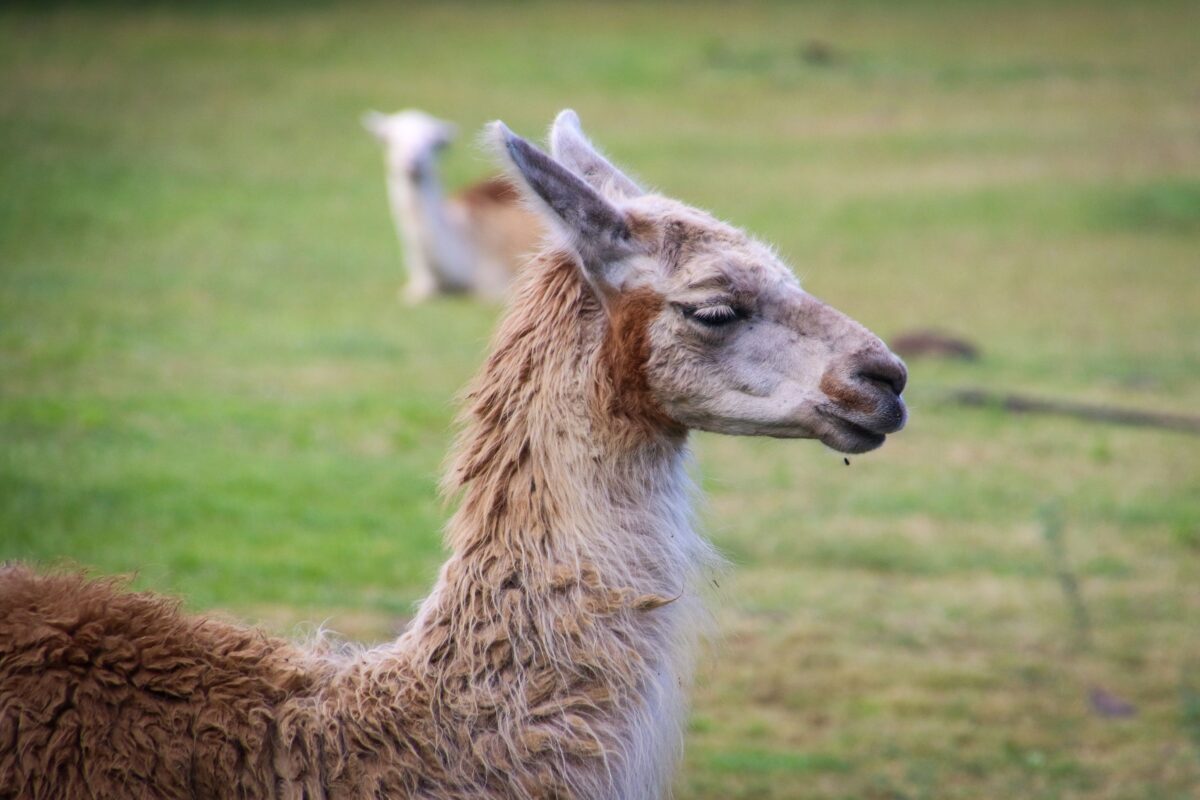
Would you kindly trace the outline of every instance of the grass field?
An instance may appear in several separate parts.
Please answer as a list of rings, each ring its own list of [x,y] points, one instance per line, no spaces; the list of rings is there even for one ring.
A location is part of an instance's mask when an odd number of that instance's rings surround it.
[[[434,489],[450,436],[455,394],[480,362],[497,310],[465,302],[399,305],[400,260],[384,198],[381,155],[356,120],[365,108],[423,107],[472,130],[491,117],[534,135],[568,104],[616,159],[667,193],[701,205],[777,244],[812,291],[886,336],[917,326],[957,331],[983,348],[977,363],[911,363],[909,430],[849,467],[814,443],[696,437],[696,475],[709,496],[703,526],[734,563],[715,605],[721,634],[700,674],[680,798],[1197,798],[1200,783],[1200,440],[1185,435],[954,407],[940,398],[964,384],[1185,413],[1200,408],[1200,4],[927,3],[784,6],[353,5],[190,10],[159,5],[0,13],[0,556],[137,574],[136,585],[182,594],[193,609],[220,608],[285,633],[322,620],[351,636],[378,641],[404,624],[443,556],[438,529],[449,514]],[[465,142],[449,156],[449,183],[485,174],[490,165]],[[1136,707],[1131,717],[1103,716],[1088,698],[1099,690]]]

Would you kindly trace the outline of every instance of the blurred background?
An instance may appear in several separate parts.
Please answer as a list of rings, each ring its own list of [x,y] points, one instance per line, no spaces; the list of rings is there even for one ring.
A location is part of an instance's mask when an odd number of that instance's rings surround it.
[[[439,528],[450,513],[435,493],[459,390],[480,362],[498,307],[447,298],[411,308],[396,299],[405,274],[386,200],[381,148],[358,124],[364,110],[418,107],[459,124],[465,135],[448,153],[443,177],[453,187],[492,173],[471,134],[499,116],[518,132],[538,137],[558,110],[571,105],[608,154],[646,182],[774,242],[810,290],[889,339],[913,328],[949,331],[979,349],[976,360],[911,358],[909,429],[849,466],[817,444],[695,436],[696,476],[708,495],[702,526],[734,564],[714,605],[720,636],[700,671],[680,798],[1196,798],[1200,787],[1200,439],[1187,433],[956,404],[948,395],[964,387],[1185,415],[1200,408],[1200,3],[829,3],[798,5],[335,4],[68,6],[0,10],[0,557],[136,574],[135,585],[180,594],[192,610],[220,609],[286,634],[321,621],[350,637],[378,642],[402,628],[443,557]]]

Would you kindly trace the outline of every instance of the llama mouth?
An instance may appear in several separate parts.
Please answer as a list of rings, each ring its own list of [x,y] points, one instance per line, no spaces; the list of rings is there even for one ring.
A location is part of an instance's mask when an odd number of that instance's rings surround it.
[[[830,423],[829,428],[819,434],[818,438],[826,445],[840,452],[848,454],[861,454],[878,448],[886,441],[886,435],[872,430],[849,420],[825,408],[819,408],[818,411],[825,420]]]

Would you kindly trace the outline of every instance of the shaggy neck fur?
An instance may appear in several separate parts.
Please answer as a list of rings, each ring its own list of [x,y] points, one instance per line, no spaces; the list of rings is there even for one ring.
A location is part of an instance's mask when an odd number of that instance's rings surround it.
[[[448,528],[453,554],[412,627],[392,652],[437,685],[448,714],[471,743],[455,742],[445,751],[464,762],[474,757],[500,771],[478,779],[512,781],[516,796],[647,798],[667,795],[677,759],[699,607],[692,583],[711,554],[689,525],[684,432],[653,415],[646,398],[634,396],[644,343],[628,329],[639,324],[638,299],[605,313],[566,256],[552,255],[535,262],[469,398],[466,426],[447,483],[463,493],[462,506]],[[623,313],[621,338],[608,317]],[[471,765],[461,762],[450,772],[470,775]]]

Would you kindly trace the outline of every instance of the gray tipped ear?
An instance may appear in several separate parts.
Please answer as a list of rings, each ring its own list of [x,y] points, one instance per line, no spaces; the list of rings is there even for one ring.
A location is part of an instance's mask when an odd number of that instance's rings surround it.
[[[639,251],[624,213],[578,176],[524,139],[516,135],[500,121],[491,124],[488,134],[499,151],[512,166],[515,178],[547,209],[545,215],[554,227],[565,233],[593,283],[614,288],[620,287],[625,267],[624,261]]]
[[[594,147],[582,131],[580,120],[576,112],[566,108],[558,114],[552,126],[550,136],[551,153],[556,160],[581,177],[591,186],[601,192],[614,192],[626,198],[637,197],[645,193],[633,180],[619,170]]]

